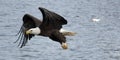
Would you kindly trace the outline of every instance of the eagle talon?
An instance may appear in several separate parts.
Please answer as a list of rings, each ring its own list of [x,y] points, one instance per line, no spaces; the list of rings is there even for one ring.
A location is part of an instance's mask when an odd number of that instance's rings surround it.
[[[61,45],[63,49],[68,49],[67,43],[62,43],[62,45]]]

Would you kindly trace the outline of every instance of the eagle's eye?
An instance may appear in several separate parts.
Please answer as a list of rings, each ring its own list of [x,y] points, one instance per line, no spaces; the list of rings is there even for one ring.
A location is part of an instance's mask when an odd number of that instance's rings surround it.
[[[29,30],[32,31],[34,30]]]
[[[32,32],[34,30],[29,30]]]

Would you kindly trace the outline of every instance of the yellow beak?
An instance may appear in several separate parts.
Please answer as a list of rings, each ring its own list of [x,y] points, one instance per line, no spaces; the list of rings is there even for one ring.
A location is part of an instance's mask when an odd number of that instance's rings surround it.
[[[62,45],[61,45],[63,49],[68,49],[68,47],[67,43],[62,43]]]
[[[27,35],[31,33],[31,31],[29,30],[27,31],[26,32]]]

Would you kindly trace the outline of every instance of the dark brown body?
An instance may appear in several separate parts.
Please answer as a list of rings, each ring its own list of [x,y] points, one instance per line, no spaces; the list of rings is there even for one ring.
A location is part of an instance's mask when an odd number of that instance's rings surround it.
[[[20,30],[19,35],[20,38],[18,38],[18,41],[20,39],[21,48],[24,46],[25,46],[25,45],[29,39],[30,40],[33,36],[36,36],[32,34],[28,34],[28,36],[25,32],[30,29],[33,28],[39,27],[41,31],[42,32],[38,35],[48,37],[54,41],[56,41],[60,43],[61,44],[66,42],[66,40],[65,36],[60,33],[59,31],[62,27],[62,25],[67,24],[67,22],[64,18],[59,15],[44,8],[40,8],[42,7],[39,8],[43,15],[43,20],[42,21],[39,19],[29,14],[25,14],[23,17],[23,24]]]

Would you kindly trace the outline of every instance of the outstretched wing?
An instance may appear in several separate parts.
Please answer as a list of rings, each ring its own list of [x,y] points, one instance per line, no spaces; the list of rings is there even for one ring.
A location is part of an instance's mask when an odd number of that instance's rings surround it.
[[[62,27],[62,25],[67,24],[67,20],[61,16],[55,13],[48,10],[44,8],[41,7],[39,8],[42,13],[43,17],[43,20],[41,26],[40,24],[41,31],[42,29],[45,30],[49,30],[56,29],[60,30]]]
[[[18,31],[18,35],[19,35],[17,40],[16,41],[16,42],[20,40],[18,47],[19,45],[22,49],[23,45],[24,47],[28,40],[29,40],[35,35],[31,34],[27,35],[26,34],[25,32],[30,29],[33,28],[34,28],[40,25],[41,23],[41,21],[40,20],[36,18],[31,15],[27,14],[26,13],[23,17],[23,25],[21,27],[19,33]]]

